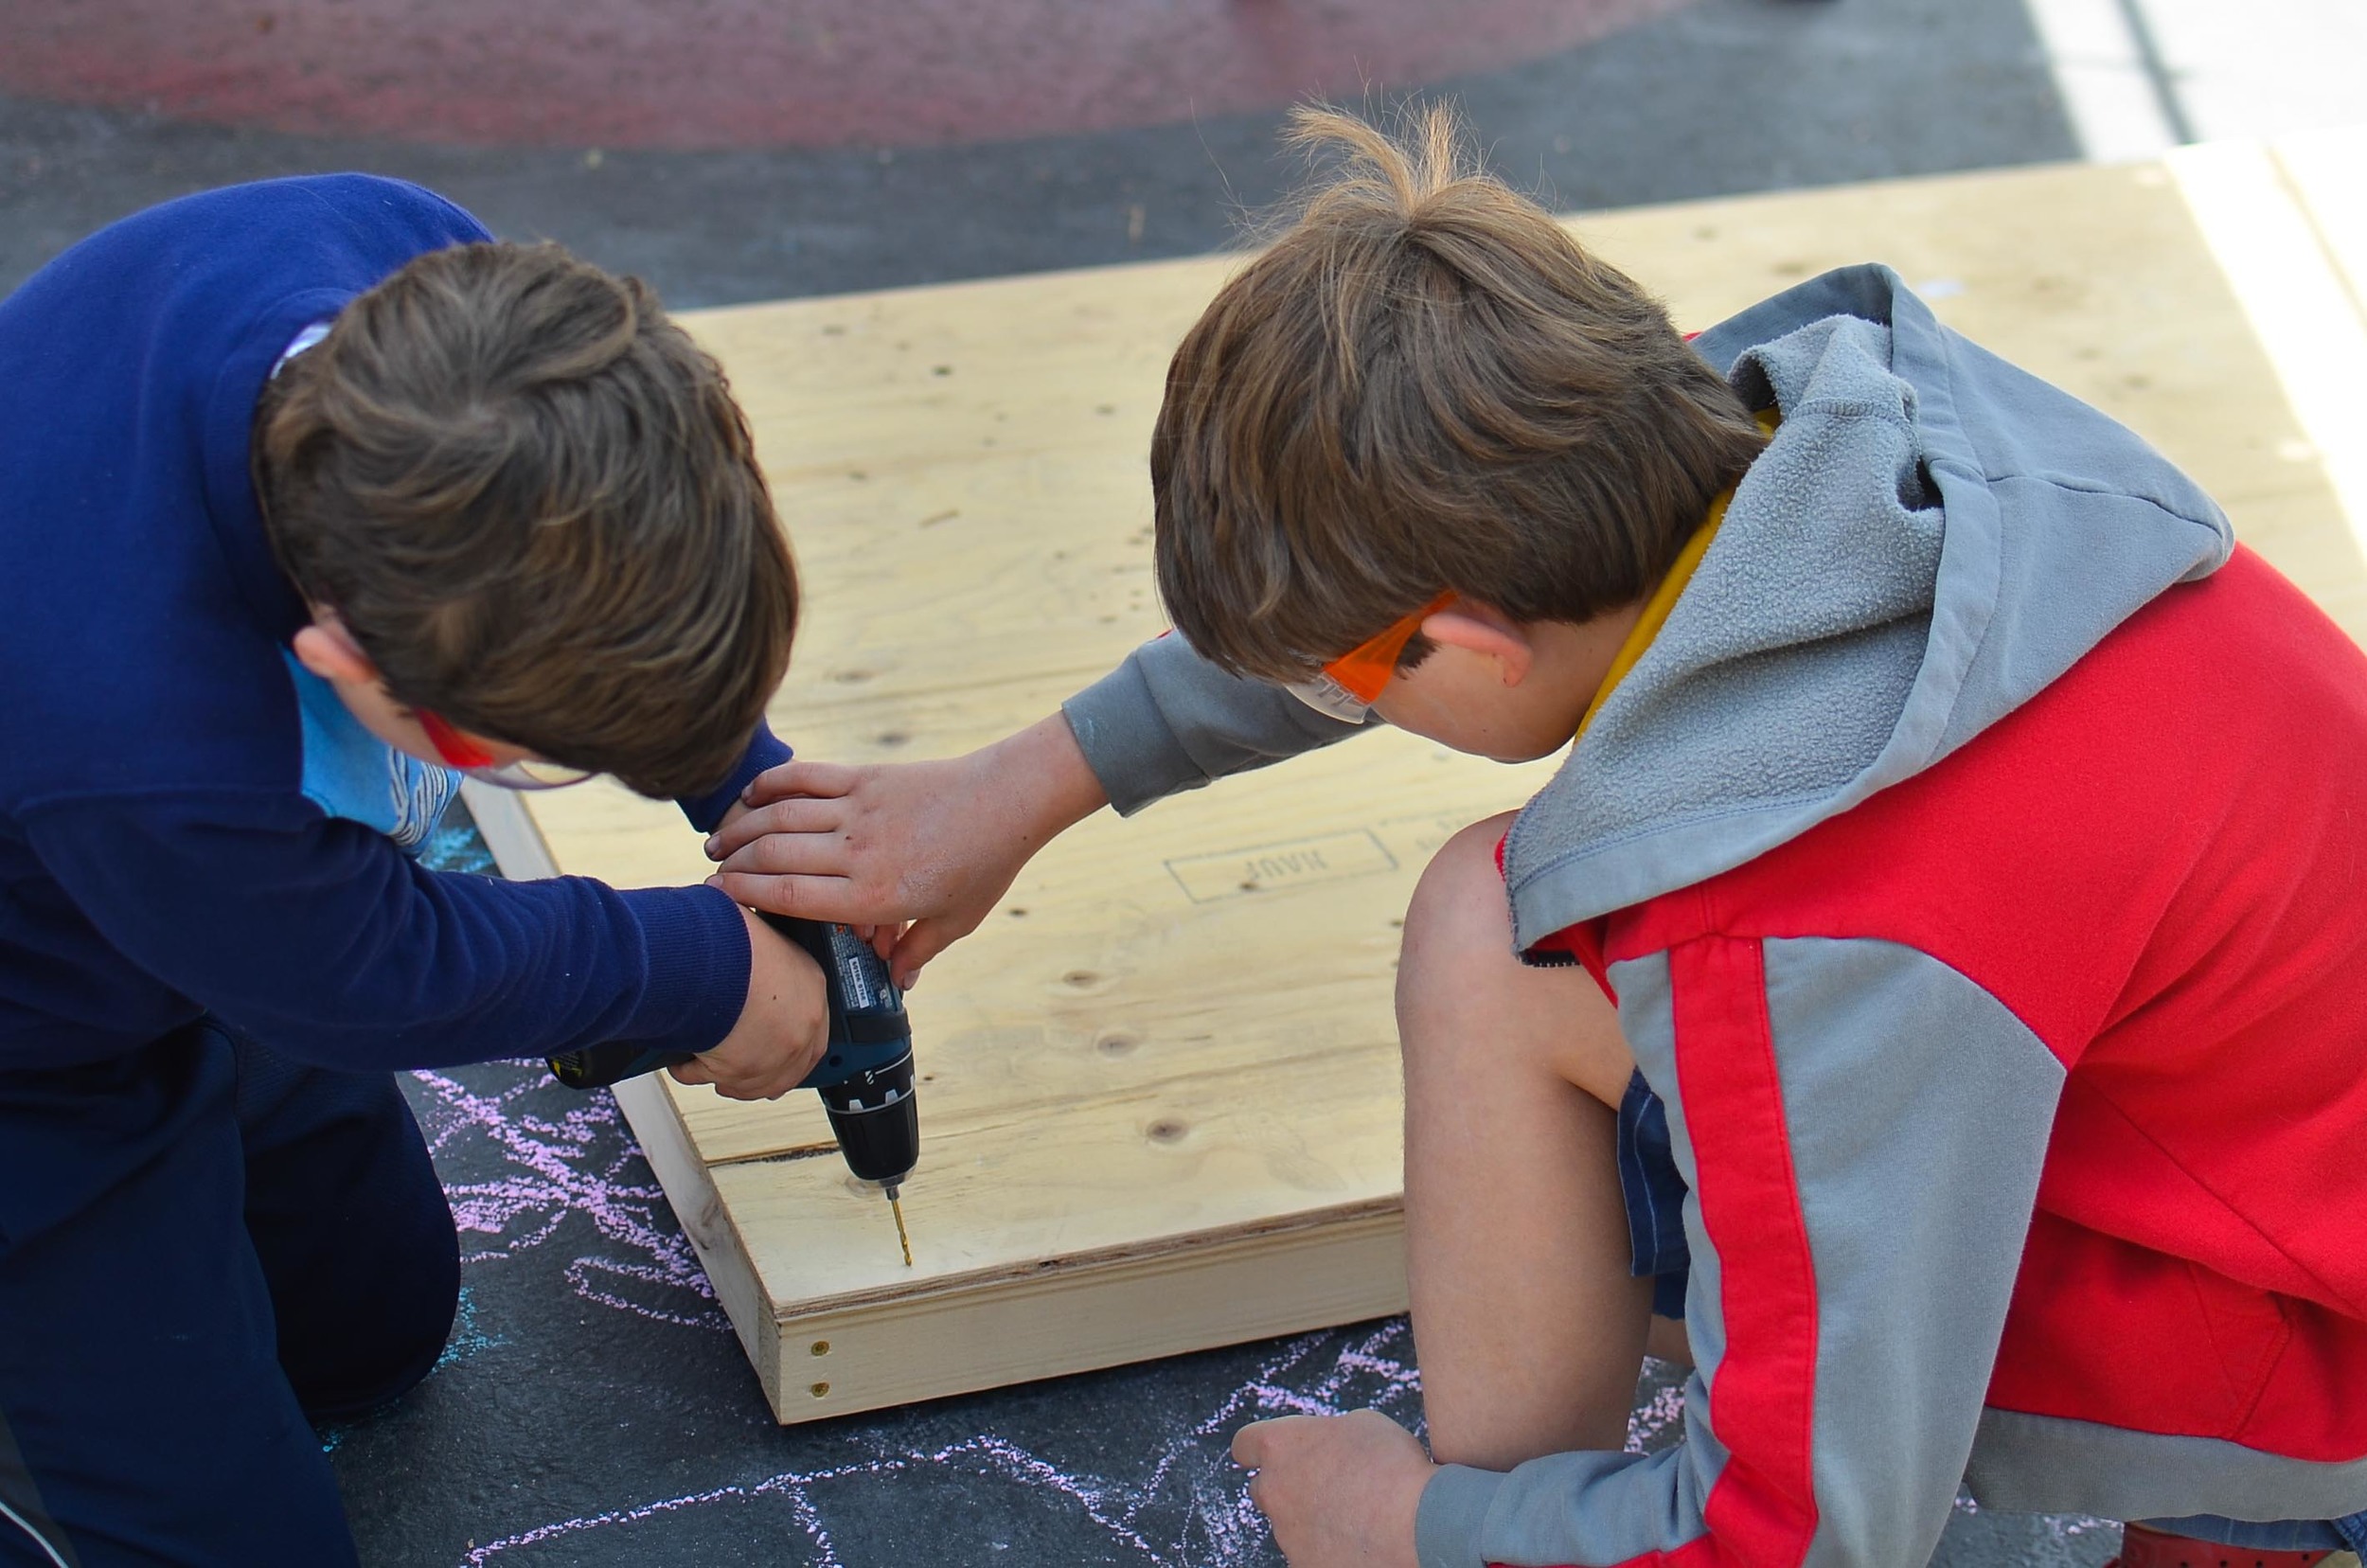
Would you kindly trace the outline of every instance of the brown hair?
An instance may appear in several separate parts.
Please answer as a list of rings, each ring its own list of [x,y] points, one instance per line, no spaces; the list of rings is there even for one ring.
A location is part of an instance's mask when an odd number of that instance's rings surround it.
[[[1435,105],[1412,116],[1402,140],[1328,107],[1297,109],[1287,139],[1309,155],[1336,154],[1339,167],[1298,200],[1287,229],[1219,292],[1173,357],[1151,447],[1158,587],[1178,630],[1205,656],[1232,672],[1289,681],[1350,650],[1448,588],[1523,620],[1581,621],[1647,595],[1719,492],[1737,479],[1766,441],[1741,399],[1681,339],[1663,308],[1625,276],[1584,251],[1544,210],[1473,167],[1453,111]]]
[[[553,760],[611,773],[646,795],[681,795],[709,790],[729,775],[786,668],[798,605],[797,579],[743,419],[719,366],[669,320],[640,280],[614,277],[550,244],[477,243],[424,254],[347,305],[323,343],[286,364],[258,404],[253,460],[268,532],[282,567],[310,602],[334,610],[400,701]]]

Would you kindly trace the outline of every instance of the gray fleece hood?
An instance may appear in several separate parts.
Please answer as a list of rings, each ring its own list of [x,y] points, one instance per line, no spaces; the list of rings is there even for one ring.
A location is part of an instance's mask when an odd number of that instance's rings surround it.
[[[1779,410],[1780,429],[1738,486],[1720,530],[1662,631],[1509,833],[1504,858],[1518,943],[1524,950],[1565,927],[1690,884],[1739,865],[1934,763],[2045,687],[2130,615],[2171,585],[2207,576],[2229,559],[2234,538],[2225,515],[2200,490],[2125,427],[1949,331],[1889,268],[1862,265],[1816,277],[1701,333],[1695,346],[1754,407]]]

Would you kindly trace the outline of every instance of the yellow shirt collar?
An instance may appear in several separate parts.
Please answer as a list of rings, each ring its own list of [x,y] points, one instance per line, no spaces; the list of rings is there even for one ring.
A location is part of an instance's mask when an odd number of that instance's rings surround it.
[[[1701,525],[1692,534],[1645,606],[1642,614],[1623,643],[1577,727],[1575,737],[1582,739],[1608,698],[1639,661],[1660,633],[1700,563],[1721,526],[1735,490],[1731,486],[1713,499]],[[1772,436],[1781,416],[1771,407],[1755,415],[1761,428]]]

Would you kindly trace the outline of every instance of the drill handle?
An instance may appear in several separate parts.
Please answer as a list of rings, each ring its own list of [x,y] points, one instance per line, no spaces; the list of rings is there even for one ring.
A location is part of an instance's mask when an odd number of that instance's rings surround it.
[[[572,1089],[586,1091],[614,1084],[691,1060],[691,1053],[650,1049],[633,1042],[609,1042],[546,1058],[546,1065],[561,1083]]]
[[[823,971],[827,985],[829,1039],[828,1048],[799,1087],[823,1090],[883,1069],[910,1053],[911,1031],[899,991],[875,952],[847,927],[759,912],[760,918],[810,954]],[[691,1053],[653,1050],[632,1042],[609,1042],[547,1058],[549,1068],[562,1084],[579,1090],[604,1087],[690,1060]]]
[[[885,962],[847,926],[761,913],[759,917],[807,951],[823,971],[828,987],[829,1038],[827,1051],[799,1087],[826,1089],[882,1069],[911,1052],[911,1030],[899,989],[894,985]]]

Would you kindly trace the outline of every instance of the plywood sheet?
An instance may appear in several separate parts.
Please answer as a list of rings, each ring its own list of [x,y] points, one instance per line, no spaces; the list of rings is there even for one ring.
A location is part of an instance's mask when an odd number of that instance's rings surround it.
[[[1525,799],[1544,767],[1502,768],[1388,733],[1156,808],[1130,824],[1103,812],[1040,855],[980,934],[938,960],[910,1000],[922,1068],[923,1160],[907,1191],[917,1267],[903,1269],[881,1201],[849,1182],[810,1096],[752,1108],[651,1078],[620,1094],[784,1420],[796,1421],[1399,1310],[1399,1088],[1389,997],[1400,915],[1426,856],[1459,825]],[[1160,627],[1149,580],[1146,447],[1166,354],[1233,262],[1213,258],[703,312],[690,326],[723,361],[748,411],[809,583],[809,617],[773,722],[808,756],[859,761],[956,754],[1041,717]],[[2321,457],[2176,178],[2161,166],[2041,169],[1584,216],[1575,229],[1700,325],[1831,264],[1890,260],[1956,326],[2145,432],[2222,498],[2247,537],[2365,633],[2367,575]],[[552,864],[632,886],[696,880],[707,867],[675,813],[602,784],[537,798],[529,823],[511,801],[483,802],[506,866],[530,875]]]

